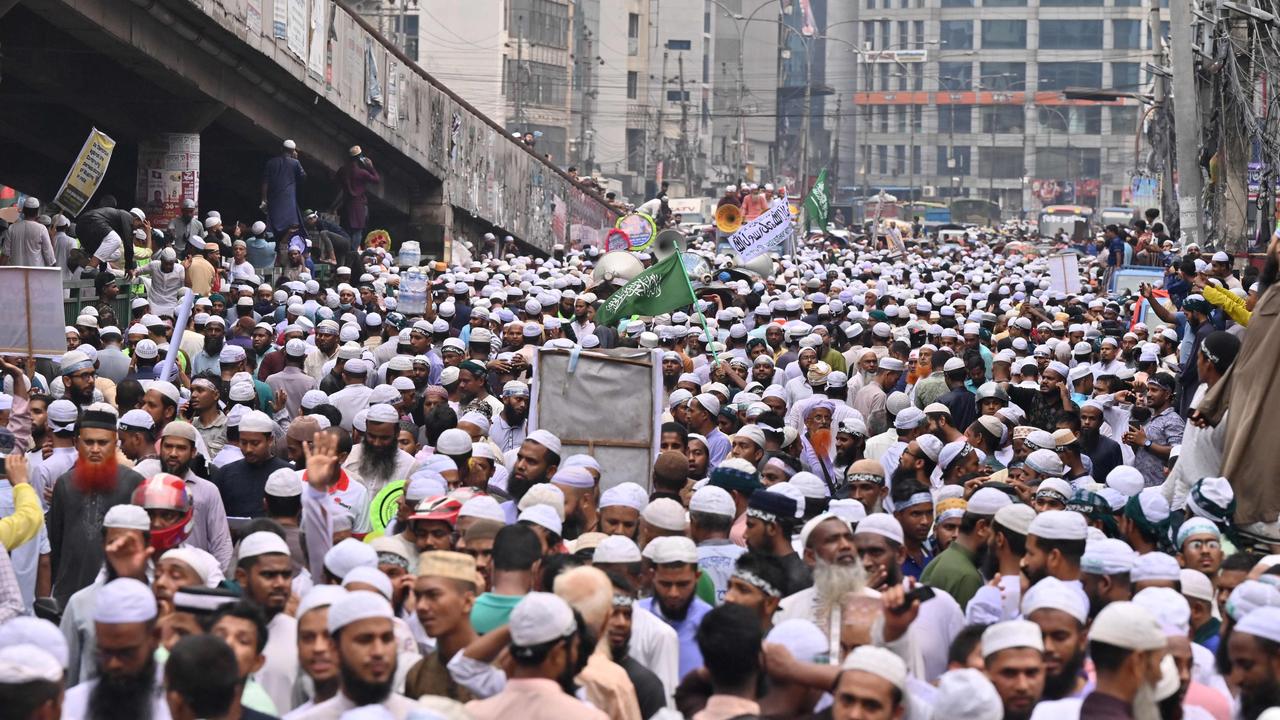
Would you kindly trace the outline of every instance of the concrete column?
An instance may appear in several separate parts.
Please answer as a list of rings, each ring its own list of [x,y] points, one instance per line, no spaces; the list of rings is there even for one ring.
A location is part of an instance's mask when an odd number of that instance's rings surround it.
[[[442,258],[446,237],[450,237],[454,220],[454,208],[445,200],[443,183],[434,183],[429,186],[416,188],[410,193],[409,204],[409,215],[405,237],[397,238],[393,232],[392,238],[396,241],[415,240],[419,242],[423,256],[432,255]]]

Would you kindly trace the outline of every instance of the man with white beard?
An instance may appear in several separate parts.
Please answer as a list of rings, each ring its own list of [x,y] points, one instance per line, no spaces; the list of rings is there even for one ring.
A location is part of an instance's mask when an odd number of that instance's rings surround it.
[[[799,537],[805,563],[813,570],[813,586],[783,598],[774,617],[775,626],[789,619],[804,619],[813,622],[825,632],[830,626],[833,610],[838,609],[842,597],[849,593],[866,593],[866,577],[858,558],[850,525],[831,513],[822,513],[805,524]]]
[[[1110,602],[1095,618],[1089,632],[1089,654],[1096,670],[1096,683],[1093,691],[1081,699],[1069,699],[1039,703],[1029,720],[1075,720],[1082,717],[1091,720],[1158,720],[1160,716],[1155,690],[1162,677],[1161,662],[1166,652],[1167,642],[1159,624],[1149,612],[1131,601]]]

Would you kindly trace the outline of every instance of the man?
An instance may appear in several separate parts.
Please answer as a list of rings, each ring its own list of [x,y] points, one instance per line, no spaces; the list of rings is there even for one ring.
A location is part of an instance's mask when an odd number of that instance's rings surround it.
[[[427,695],[441,696],[465,703],[474,698],[471,692],[456,683],[446,669],[450,659],[478,637],[470,622],[470,614],[476,598],[476,564],[468,554],[449,551],[427,551],[420,556],[414,586],[415,612],[426,634],[435,640],[435,648],[412,667],[405,678],[405,694],[412,699]]]
[[[529,434],[518,450],[508,485],[507,492],[514,501],[518,502],[533,485],[548,482],[558,469],[561,460],[560,455],[561,446],[559,438],[548,431],[539,429]]]
[[[1182,444],[1185,422],[1173,405],[1174,392],[1176,385],[1173,376],[1167,373],[1156,373],[1147,380],[1146,406],[1151,412],[1150,420],[1140,428],[1131,428],[1123,435],[1124,443],[1133,448],[1134,454],[1133,466],[1142,472],[1145,487],[1151,487],[1163,484],[1165,479],[1164,462],[1169,456],[1173,446]]]
[[[1123,540],[1108,538],[1088,543],[1086,551],[1081,559],[1081,579],[1086,595],[1091,618],[1112,602],[1129,601],[1132,596],[1130,573],[1138,554]]]
[[[301,600],[296,611],[297,623],[297,651],[299,668],[309,679],[313,691],[308,701],[293,710],[301,712],[336,696],[341,686],[337,658],[337,649],[328,630],[328,614],[331,604],[346,594],[346,590],[337,585],[315,585]]]
[[[706,662],[712,692],[703,710],[693,716],[694,720],[722,720],[742,716],[760,716],[759,693],[763,671],[762,632],[748,608],[730,604],[709,611],[697,631],[697,644]]]
[[[729,456],[731,444],[726,435],[720,431],[717,421],[721,403],[716,395],[709,393],[702,393],[691,399],[688,404],[690,427],[694,433],[703,436],[708,453],[708,471],[715,468]]]
[[[504,403],[489,393],[488,388],[488,371],[482,363],[474,360],[466,360],[459,367],[459,389],[461,400],[461,410],[464,414],[468,410],[478,409],[488,418],[498,416],[504,410]]]
[[[193,376],[205,373],[219,374],[221,353],[225,345],[226,322],[221,316],[212,315],[204,318],[197,316],[196,323],[198,327],[203,319],[203,349],[193,357],[191,369]]]
[[[971,496],[960,524],[959,533],[954,541],[927,566],[920,578],[921,582],[948,592],[961,606],[965,608],[984,583],[978,569],[985,559],[994,530],[993,520],[998,511],[1012,503],[1008,495],[994,488],[981,488]]]
[[[292,707],[292,688],[298,672],[297,643],[297,620],[284,612],[291,595],[292,562],[289,547],[283,538],[271,532],[259,531],[246,536],[240,543],[234,579],[244,591],[244,597],[257,605],[266,617],[268,632],[264,651],[266,663],[255,673],[255,677],[277,708]]]
[[[146,301],[154,312],[163,315],[172,315],[178,305],[180,293],[186,285],[186,267],[177,261],[177,255],[173,248],[164,248],[157,253],[156,258],[158,262],[153,261],[138,269],[137,276],[149,275],[151,279],[147,292]]]
[[[861,645],[845,658],[832,693],[833,697],[832,720],[903,720],[906,708],[907,667],[899,657],[887,649],[870,645]]]
[[[677,633],[679,645],[679,676],[683,677],[704,664],[695,640],[697,629],[703,617],[711,610],[711,606],[696,596],[695,592],[699,576],[697,548],[691,540],[685,537],[660,537],[651,541],[645,548],[645,554],[653,566],[653,595],[640,601],[639,607],[652,613],[672,627]]]
[[[503,690],[489,699],[468,701],[464,709],[476,720],[506,720],[516,715],[531,720],[603,720],[609,716],[579,701],[573,694],[573,680],[585,658],[580,657],[579,629],[572,609],[563,599],[549,593],[530,593],[512,610],[509,628],[510,640],[509,650],[514,666]]]
[[[1011,620],[992,624],[983,633],[981,641],[985,672],[997,691],[1003,704],[1005,720],[1027,720],[1042,696],[1045,680],[1044,647],[1040,628],[1035,623],[1024,620]]]
[[[905,575],[918,579],[932,559],[927,546],[934,523],[934,507],[933,498],[927,486],[913,481],[895,482],[892,493],[894,502],[893,516],[903,528],[905,541],[904,547],[905,557],[902,563],[902,570]]]
[[[612,717],[621,720],[641,720],[641,715],[635,688],[625,670],[610,658],[606,629],[613,611],[613,586],[607,575],[598,568],[580,567],[567,570],[556,576],[553,585],[555,594],[566,601],[580,619],[585,637],[590,639],[594,646],[584,646],[585,659],[580,659],[581,670],[575,679],[587,701]]]
[[[76,219],[77,238],[86,254],[90,254],[89,264],[96,268],[115,257],[123,256],[125,271],[133,270],[135,266],[133,244],[124,239],[132,238],[134,229],[143,229],[150,235],[151,228],[141,208],[127,210],[104,205],[82,213]]]
[[[101,530],[106,513],[113,505],[129,503],[132,493],[143,478],[132,470],[117,465],[117,416],[111,405],[93,404],[83,411],[76,429],[78,458],[74,467],[55,481],[46,523],[51,549],[51,568],[53,580],[53,595],[64,608],[72,594],[92,583],[101,568],[104,556],[101,540]]]
[[[187,198],[181,202],[179,215],[170,220],[167,229],[167,238],[173,243],[173,247],[177,253],[185,255],[187,244],[191,238],[202,238],[205,233],[204,226],[196,216],[196,206],[193,199]]]
[[[338,408],[342,416],[341,426],[350,433],[356,414],[369,407],[369,398],[373,391],[366,383],[369,368],[367,362],[357,357],[346,361],[342,365],[342,378],[345,385],[339,390],[330,394],[330,404]]]
[[[1073,511],[1055,511],[1040,512],[1028,527],[1026,550],[1022,563],[1023,573],[1033,585],[1049,575],[1056,578],[1082,597],[1086,597],[1081,580],[1081,559],[1085,549],[1085,541],[1088,528],[1083,516]]]
[[[861,503],[867,515],[882,512],[885,499],[888,493],[883,466],[879,461],[868,459],[860,459],[849,466],[845,475],[847,485],[849,489],[849,498]]]
[[[260,209],[266,212],[268,223],[276,238],[283,239],[288,228],[302,225],[302,220],[298,205],[298,188],[306,180],[306,174],[299,161],[295,142],[289,138],[283,142],[281,154],[271,158],[264,167],[261,185],[261,198]]]
[[[189,423],[177,421],[166,426],[160,437],[160,455],[158,460],[144,460],[134,467],[145,478],[164,471],[183,479],[192,500],[195,520],[185,544],[207,551],[215,557],[223,568],[230,568],[233,549],[225,509],[217,486],[194,473],[190,467],[197,457],[196,429]]]
[[[799,515],[796,500],[781,493],[766,490],[753,493],[748,500],[747,513],[746,546],[750,551],[777,558],[786,573],[784,584],[781,589],[786,597],[808,588],[813,582],[813,576],[809,567],[796,551],[792,543],[792,536]]]
[[[935,401],[948,408],[950,422],[953,428],[966,429],[976,420],[977,414],[976,397],[966,386],[967,371],[965,361],[958,357],[953,357],[945,362],[943,369],[947,391]]]
[[[1088,619],[1087,608],[1081,597],[1055,578],[1047,577],[1030,588],[1022,598],[1021,609],[1023,617],[1040,627],[1044,645],[1044,699],[1056,700],[1068,697],[1081,697],[1089,679],[1084,670],[1087,647],[1086,623]]]
[[[391,405],[380,403],[369,408],[366,418],[366,427],[359,444],[353,447],[342,467],[353,479],[365,487],[371,497],[376,494],[392,480],[407,478],[413,474],[416,464],[413,456],[400,449],[397,442],[400,419],[399,412]]]
[[[23,201],[20,218],[8,227],[0,256],[6,260],[6,264],[14,266],[43,267],[54,266],[56,259],[48,229],[36,221],[40,214],[40,199],[28,195]]]
[[[260,720],[270,717],[240,704],[245,683],[240,675],[235,653],[225,641],[213,635],[192,635],[181,639],[171,649],[164,667],[165,695],[170,713],[174,720],[195,720],[199,718],[234,720]]]
[[[785,576],[776,558],[753,553],[746,553],[739,557],[728,583],[728,588],[723,598],[723,602],[744,606],[751,610],[759,621],[762,631],[766,631],[772,627],[774,615],[783,596],[781,589]]]
[[[389,602],[380,594],[364,590],[350,592],[333,602],[329,609],[328,629],[337,649],[339,672],[342,679],[341,691],[334,697],[293,716],[297,720],[336,720],[354,708],[373,705],[380,706],[383,712],[396,720],[404,720],[418,705],[405,696],[393,692],[396,676],[397,657],[393,610]]]
[[[1261,607],[1250,612],[1234,628],[1229,637],[1228,646],[1231,671],[1229,678],[1232,686],[1240,688],[1240,717],[1246,720],[1255,720],[1267,709],[1280,705],[1280,682],[1276,680],[1280,667],[1280,607]]]
[[[565,540],[575,540],[583,533],[596,531],[598,522],[597,507],[599,492],[594,475],[586,467],[578,466],[571,467],[567,465],[558,469],[550,479],[552,485],[560,489],[564,497],[564,516],[562,535]]]
[[[865,588],[867,579],[860,564],[853,533],[849,525],[833,514],[824,513],[808,521],[802,529],[799,537],[805,563],[812,568],[814,581],[812,586],[801,591],[784,597],[774,618],[775,624],[794,618],[810,620],[823,629],[830,624],[832,611],[847,592],[858,592]],[[901,545],[901,527],[897,526],[897,540]]]
[[[731,541],[728,536],[735,517],[736,510],[732,497],[724,489],[708,485],[695,491],[689,501],[689,526],[690,536],[697,546],[699,558],[699,571],[710,577],[715,587],[717,605],[723,600],[735,563],[745,550]]]
[[[264,664],[263,650],[267,641],[268,632],[263,612],[252,602],[242,600],[221,604],[211,617],[202,620],[209,628],[209,634],[224,641],[233,652],[236,662],[232,676],[246,688],[241,699],[245,706],[261,713],[277,713],[274,704],[256,681],[251,678]]]
[[[78,460],[78,452],[76,448],[78,410],[71,401],[63,399],[49,403],[46,413],[48,432],[52,447],[51,453],[32,468],[31,477],[31,486],[46,506],[52,495],[57,479],[74,467]]]
[[[851,406],[864,416],[869,436],[876,436],[886,431],[890,426],[886,405],[888,393],[895,387],[905,371],[905,364],[897,358],[886,356],[879,360],[875,378],[858,391]]]
[[[61,717],[64,698],[64,681],[62,665],[52,650],[38,646],[30,642],[19,641],[0,648],[0,703],[15,720],[53,720]]]
[[[502,390],[502,411],[494,416],[490,426],[489,439],[504,453],[519,448],[525,439],[528,431],[527,422],[528,416],[529,390],[528,385],[520,381],[513,380],[504,384]]]
[[[96,368],[93,360],[81,351],[71,351],[64,354],[60,360],[59,369],[65,389],[65,398],[75,404],[76,408],[84,408],[93,402],[94,392],[96,385]]]
[[[662,682],[656,673],[630,654],[636,610],[634,606],[637,599],[635,587],[619,573],[608,573],[613,589],[612,610],[605,628],[604,637],[607,642],[610,658],[625,671],[635,690],[641,717],[651,718],[667,705],[667,693]]]
[[[303,371],[307,350],[307,344],[300,339],[294,338],[286,342],[283,351],[284,366],[282,370],[267,377],[265,381],[275,395],[283,394],[285,398],[285,405],[290,417],[297,417],[301,409],[301,401],[306,392],[315,388],[318,382]]]
[[[64,699],[62,717],[69,719],[150,718],[154,720],[165,720],[170,717],[158,664],[154,655],[159,643],[159,632],[156,625],[158,611],[155,599],[147,585],[133,578],[118,578],[103,585],[98,592],[93,616],[100,675],[68,690]]]
[[[275,424],[264,412],[255,410],[245,413],[239,424],[239,444],[244,458],[215,469],[210,479],[220,492],[228,517],[260,517],[263,513],[263,501],[265,485],[270,475],[276,470],[289,467],[287,461],[276,456],[273,452]]]
[[[212,375],[192,379],[190,404],[192,420],[191,424],[199,433],[203,441],[209,458],[216,457],[226,443],[227,427],[227,419],[220,407],[220,394],[219,384],[214,381]]]
[[[1096,682],[1093,690],[1081,700],[1066,699],[1039,703],[1032,715],[1032,720],[1058,720],[1062,718],[1083,718],[1109,720],[1124,720],[1159,717],[1155,696],[1155,688],[1162,676],[1160,665],[1167,648],[1167,641],[1160,626],[1150,613],[1132,602],[1113,602],[1095,616],[1089,632],[1089,655],[1096,672]]]
[[[641,486],[628,482],[616,485],[601,493],[598,507],[599,511],[599,531],[607,535],[620,535],[635,540],[638,532],[640,516],[648,502],[648,494]]]
[[[508,525],[498,532],[493,543],[491,562],[491,580],[488,590],[476,598],[470,614],[470,622],[477,633],[487,633],[507,623],[511,612],[523,596],[532,591],[542,558],[540,542],[535,531],[525,525]]]
[[[1104,420],[1102,403],[1091,400],[1085,402],[1080,409],[1080,445],[1092,463],[1092,477],[1105,479],[1113,469],[1123,464],[1123,458],[1120,444],[1113,439],[1102,434],[1101,430]]]

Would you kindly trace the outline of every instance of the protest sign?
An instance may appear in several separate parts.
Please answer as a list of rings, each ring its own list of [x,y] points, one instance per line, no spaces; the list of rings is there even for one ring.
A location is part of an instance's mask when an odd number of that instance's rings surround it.
[[[629,249],[633,252],[639,252],[648,248],[656,233],[656,225],[652,217],[644,213],[636,212],[619,218],[615,227],[625,232],[629,240],[630,245]]]
[[[0,306],[6,309],[0,315],[0,354],[31,355],[36,357],[57,358],[66,352],[67,346],[64,331],[66,321],[61,300],[63,293],[61,268],[11,267],[0,267]]]
[[[99,186],[107,170],[116,142],[104,133],[93,128],[55,197],[53,203],[71,215],[78,215],[84,209]]]
[[[793,223],[789,209],[786,204],[780,203],[769,208],[769,210],[745,225],[727,239],[728,244],[740,257],[744,263],[775,250],[789,237],[793,229]]]

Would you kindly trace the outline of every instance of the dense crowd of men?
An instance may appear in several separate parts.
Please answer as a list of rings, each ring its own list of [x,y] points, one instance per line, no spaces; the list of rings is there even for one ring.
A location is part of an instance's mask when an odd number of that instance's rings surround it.
[[[83,308],[57,361],[2,357],[0,533],[0,717],[39,719],[614,718],[832,718],[839,720],[1275,719],[1280,708],[1280,514],[1265,416],[1275,364],[1267,332],[1276,313],[1277,242],[1258,268],[1189,246],[1171,261],[1159,288],[1114,289],[1108,256],[1079,255],[1080,277],[1053,275],[1047,259],[999,232],[974,234],[967,244],[812,233],[763,275],[741,269],[707,237],[690,241],[714,273],[694,306],[598,326],[595,312],[627,279],[592,280],[604,253],[592,246],[521,256],[510,243],[463,266],[433,265],[426,307],[405,307],[401,271],[386,245],[360,240],[367,212],[350,208],[340,228],[292,208],[263,183],[269,218],[232,243],[215,212],[196,222],[193,203],[168,232],[152,231],[142,210],[101,212],[108,244],[138,230],[131,254],[98,253],[93,220],[76,219],[82,255],[105,291],[131,293],[127,318],[105,305]],[[662,416],[647,488],[530,422],[532,371],[543,348],[648,351],[661,367]],[[768,187],[726,192],[754,212],[770,205]],[[292,147],[267,172],[269,178],[301,180]],[[377,174],[353,147],[349,182],[362,187]],[[6,245],[21,248],[41,209],[35,200]],[[580,398],[601,413],[624,399]],[[58,243],[37,265],[66,261]]]

